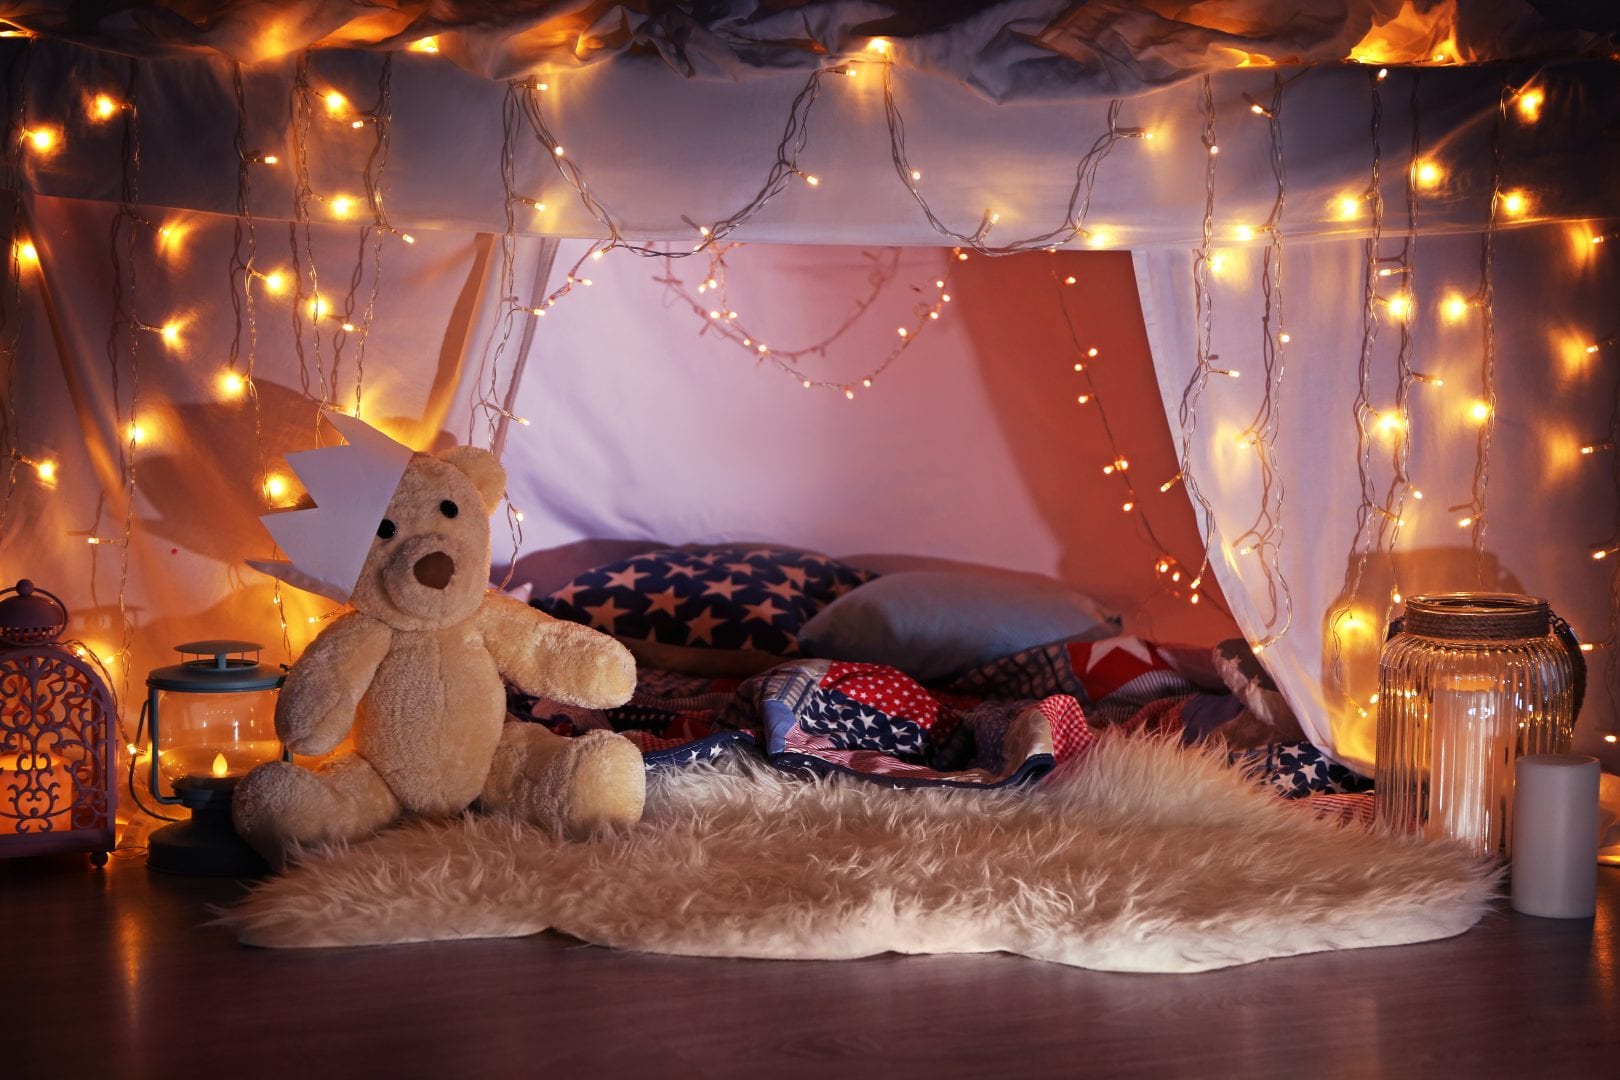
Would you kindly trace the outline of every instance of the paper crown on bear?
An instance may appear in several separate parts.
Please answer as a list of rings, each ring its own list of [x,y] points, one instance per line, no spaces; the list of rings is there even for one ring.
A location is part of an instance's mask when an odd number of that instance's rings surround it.
[[[263,515],[260,519],[288,560],[247,560],[248,565],[296,587],[346,604],[357,584],[374,536],[414,451],[360,420],[332,409],[322,413],[348,443],[288,454],[285,459],[306,489],[315,506]]]

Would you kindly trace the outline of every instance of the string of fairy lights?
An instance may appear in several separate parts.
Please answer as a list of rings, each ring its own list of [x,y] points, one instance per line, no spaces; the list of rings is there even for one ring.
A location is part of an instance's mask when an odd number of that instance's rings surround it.
[[[1178,415],[1181,433],[1179,480],[1196,506],[1201,523],[1202,553],[1199,565],[1190,582],[1191,600],[1196,604],[1215,534],[1215,517],[1213,508],[1201,489],[1193,462],[1195,442],[1199,425],[1201,399],[1212,373],[1236,378],[1234,369],[1217,368],[1214,363],[1221,358],[1212,349],[1213,319],[1213,299],[1209,282],[1219,257],[1213,251],[1214,233],[1216,164],[1219,153],[1216,126],[1216,113],[1210,77],[1206,75],[1200,82],[1200,99],[1202,118],[1201,142],[1204,148],[1204,199],[1199,248],[1193,253],[1192,276],[1195,298],[1195,338],[1196,362],[1182,395]]]
[[[830,75],[855,77],[874,64],[880,75],[892,166],[931,228],[952,243],[953,261],[1110,241],[1086,224],[1099,168],[1119,141],[1153,139],[1150,129],[1120,125],[1121,102],[1109,102],[1105,126],[1080,156],[1061,222],[1017,239],[994,238],[1003,212],[987,206],[975,227],[953,225],[928,201],[921,168],[912,161],[895,81],[893,44],[875,38],[863,56],[812,72],[788,109],[775,156],[752,199],[717,219],[684,217],[696,234],[689,245],[632,241],[557,136],[542,106],[550,84],[538,77],[509,82],[503,106],[501,171],[506,200],[500,279],[505,308],[486,350],[473,409],[484,416],[492,444],[503,437],[507,422],[528,423],[510,411],[519,371],[504,368],[513,334],[540,318],[573,290],[593,284],[584,267],[616,250],[667,260],[702,255],[707,271],[694,288],[673,274],[655,279],[692,310],[706,332],[814,389],[832,389],[853,400],[908,349],[951,303],[949,267],[925,287],[890,351],[855,379],[825,377],[806,366],[861,317],[893,276],[873,271],[871,294],[818,342],[792,349],[767,341],[732,306],[726,258],[738,245],[728,238],[791,187],[815,191],[825,179],[802,168],[811,115]],[[236,333],[219,380],[220,393],[250,402],[264,499],[272,508],[289,502],[288,482],[267,463],[254,373],[260,320],[257,295],[290,295],[302,392],[314,405],[362,413],[366,347],[382,289],[385,242],[416,243],[388,220],[384,179],[390,148],[392,55],[383,56],[371,104],[358,109],[341,90],[316,84],[307,53],[297,63],[291,102],[294,214],[288,225],[291,268],[260,266],[257,227],[250,206],[251,175],[280,157],[247,144],[242,76],[236,70],[238,183],[236,231],[229,270]],[[1412,140],[1405,237],[1398,253],[1385,257],[1380,135],[1384,68],[1371,75],[1372,176],[1364,193],[1344,197],[1344,219],[1369,217],[1356,416],[1360,495],[1346,585],[1328,618],[1337,669],[1343,630],[1360,617],[1362,581],[1370,559],[1394,556],[1409,499],[1422,499],[1409,474],[1414,386],[1444,383],[1412,366],[1418,194],[1444,174],[1420,154],[1416,80],[1411,85]],[[123,93],[99,92],[89,101],[92,120],[121,124],[123,160],[119,207],[111,225],[114,315],[107,350],[124,501],[122,536],[89,535],[89,544],[118,547],[122,674],[127,698],[132,627],[125,604],[141,442],[141,357],[151,343],[178,346],[186,327],[180,319],[146,321],[139,284],[169,228],[145,217],[139,205],[140,131],[133,63]],[[1282,299],[1286,185],[1281,121],[1285,83],[1277,76],[1268,101],[1250,100],[1251,111],[1268,123],[1275,192],[1266,222],[1237,230],[1241,240],[1263,236],[1260,399],[1240,440],[1257,455],[1260,494],[1251,524],[1231,542],[1239,554],[1258,556],[1271,611],[1253,645],[1262,650],[1286,634],[1294,619],[1292,593],[1281,571],[1285,496],[1277,450],[1287,334]],[[1123,483],[1125,512],[1137,512],[1159,552],[1155,567],[1198,604],[1215,534],[1215,514],[1193,468],[1204,392],[1214,376],[1238,378],[1213,350],[1214,300],[1210,287],[1224,257],[1215,248],[1216,113],[1211,80],[1201,83],[1205,194],[1201,239],[1191,261],[1197,318],[1196,364],[1181,401],[1179,470],[1160,490],[1183,484],[1202,521],[1203,557],[1191,572],[1153,538],[1122,452],[1088,375],[1079,403],[1093,402],[1114,456],[1101,469]],[[1480,281],[1472,295],[1451,294],[1441,306],[1446,321],[1460,322],[1477,309],[1481,333],[1480,396],[1469,408],[1479,426],[1471,497],[1451,507],[1482,566],[1491,445],[1496,421],[1493,251],[1499,222],[1530,213],[1530,195],[1504,187],[1504,132],[1512,113],[1533,124],[1546,98],[1539,87],[1505,87],[1492,130],[1491,201],[1482,243]],[[525,130],[603,234],[544,296],[520,297],[516,282],[517,242],[546,210],[546,192],[528,187],[516,164]],[[29,468],[43,484],[55,483],[55,460],[21,445],[14,394],[22,280],[36,254],[17,224],[0,315],[0,356],[5,364],[7,476],[0,515],[6,512],[19,476]],[[61,133],[30,121],[25,93],[28,47],[9,58],[12,109],[5,119],[7,189],[21,207],[23,157],[57,150]],[[319,123],[369,133],[371,143],[356,194],[321,189],[312,176],[311,131]],[[357,250],[347,275],[318,272],[312,226],[354,220]],[[1399,328],[1393,409],[1377,408],[1372,359],[1384,320]],[[1584,456],[1610,451],[1620,492],[1620,402],[1618,397],[1607,441],[1582,447]],[[1382,438],[1389,447],[1391,478],[1381,489],[1373,465]],[[1620,568],[1613,577],[1609,641],[1616,640],[1620,590]],[[516,560],[523,513],[507,504]],[[1385,619],[1403,599],[1398,575],[1384,607]],[[292,649],[278,587],[274,597],[286,650]],[[1618,541],[1593,550],[1597,561],[1620,551]],[[1592,236],[1594,248],[1620,240],[1620,233]],[[1589,352],[1606,351],[1617,335],[1591,344]],[[1080,338],[1064,310],[1077,355]],[[429,38],[412,51],[436,52]]]
[[[1121,512],[1132,515],[1143,536],[1156,552],[1154,569],[1160,589],[1169,595],[1196,603],[1198,597],[1184,563],[1175,556],[1154,529],[1146,501],[1141,498],[1131,477],[1129,463],[1093,372],[1102,351],[1096,346],[1084,346],[1065,298],[1066,291],[1080,282],[1074,274],[1059,276],[1056,259],[1052,258],[1048,265],[1048,273],[1054,288],[1054,297],[1075,358],[1072,367],[1081,389],[1075,396],[1076,405],[1095,411],[1099,427],[1110,448],[1110,459],[1103,472],[1118,483],[1124,496],[1120,506]],[[1212,606],[1229,615],[1229,611],[1216,595],[1211,597]],[[1160,495],[1171,491],[1175,480],[1159,485]]]
[[[708,245],[705,277],[693,290],[671,269],[655,279],[673,299],[687,306],[699,321],[699,335],[711,333],[762,362],[768,362],[801,383],[803,389],[832,389],[853,400],[857,387],[868,389],[939,319],[953,299],[950,289],[954,270],[968,256],[959,248],[952,248],[943,268],[929,285],[912,285],[908,289],[919,298],[910,305],[911,320],[896,327],[896,343],[862,374],[851,378],[829,378],[811,373],[806,362],[826,358],[831,347],[866,316],[898,272],[900,249],[891,247],[883,257],[866,250],[861,253],[869,264],[867,295],[857,298],[840,322],[814,342],[791,349],[769,344],[732,305],[727,255],[744,245],[734,243]]]
[[[1262,302],[1260,348],[1261,398],[1239,442],[1254,449],[1260,476],[1259,505],[1250,526],[1231,541],[1241,554],[1255,554],[1262,572],[1269,609],[1263,620],[1264,631],[1251,645],[1257,652],[1274,644],[1291,628],[1293,616],[1292,592],[1279,564],[1284,536],[1282,513],[1285,491],[1276,451],[1281,422],[1280,395],[1286,370],[1285,346],[1291,339],[1286,329],[1283,296],[1284,215],[1287,191],[1282,122],[1284,83],[1280,72],[1273,72],[1272,94],[1266,103],[1250,98],[1250,112],[1266,119],[1270,160],[1275,188],[1271,209],[1259,230],[1266,238],[1260,285]],[[1243,225],[1238,233],[1240,239],[1254,234],[1255,230]],[[1210,154],[1210,166],[1217,155]]]

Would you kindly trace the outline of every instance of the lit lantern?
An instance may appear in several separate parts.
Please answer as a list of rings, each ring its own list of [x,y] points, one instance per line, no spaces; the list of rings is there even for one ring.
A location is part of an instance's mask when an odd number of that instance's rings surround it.
[[[187,643],[174,647],[185,659],[179,664],[154,670],[149,674],[147,711],[152,757],[149,785],[154,796],[164,803],[185,805],[192,817],[155,831],[149,841],[148,868],[166,872],[203,876],[246,876],[267,871],[264,861],[236,836],[231,821],[231,800],[238,780],[256,765],[283,756],[273,723],[277,694],[285,676],[282,670],[258,663],[258,643],[222,640]]]
[[[0,857],[87,849],[93,866],[104,866],[115,843],[114,816],[116,797],[115,745],[112,736],[115,713],[111,696],[91,662],[58,640],[68,622],[68,611],[58,598],[25,579],[0,592],[0,765]]]
[[[1376,760],[1378,796],[1374,819],[1389,831],[1421,833],[1458,842],[1484,858],[1504,851],[1510,834],[1516,759],[1525,755],[1568,753],[1585,686],[1585,663],[1575,636],[1544,600],[1521,595],[1462,592],[1408,597],[1404,619],[1397,622],[1381,653]]]

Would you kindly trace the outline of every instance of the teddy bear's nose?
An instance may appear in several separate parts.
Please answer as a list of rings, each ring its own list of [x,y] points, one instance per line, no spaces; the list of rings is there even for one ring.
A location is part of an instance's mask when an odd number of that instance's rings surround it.
[[[445,553],[436,551],[422,557],[414,564],[414,575],[421,584],[434,589],[443,589],[447,587],[454,573],[455,567],[453,559]]]

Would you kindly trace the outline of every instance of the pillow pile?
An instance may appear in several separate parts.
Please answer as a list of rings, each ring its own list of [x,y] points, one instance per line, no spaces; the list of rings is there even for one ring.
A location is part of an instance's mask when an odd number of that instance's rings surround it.
[[[801,653],[799,632],[807,621],[841,595],[869,580],[871,575],[815,553],[767,546],[732,545],[659,549],[594,568],[533,603],[549,614],[596,627],[622,640],[643,663],[675,671],[713,677],[748,676]]]

